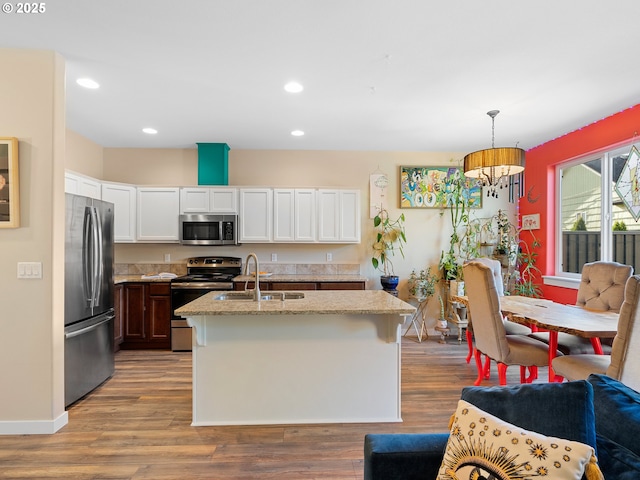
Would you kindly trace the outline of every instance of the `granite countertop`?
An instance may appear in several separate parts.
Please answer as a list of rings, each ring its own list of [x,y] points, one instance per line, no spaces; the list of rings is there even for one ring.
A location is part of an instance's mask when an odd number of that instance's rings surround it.
[[[132,282],[150,282],[168,283],[172,280],[169,278],[143,278],[143,275],[137,274],[124,274],[120,275],[114,275],[114,284],[118,284]]]
[[[185,317],[208,315],[243,315],[296,314],[386,314],[409,315],[415,312],[415,307],[381,290],[362,290],[330,291],[304,291],[304,299],[278,300],[265,300],[257,303],[252,300],[215,300],[214,298],[223,292],[218,291],[209,293],[176,310],[177,315]]]
[[[274,273],[270,275],[260,275],[260,282],[365,282],[368,280],[365,276],[353,274],[280,274]],[[253,275],[239,275],[232,280],[235,282],[253,281],[256,277]]]

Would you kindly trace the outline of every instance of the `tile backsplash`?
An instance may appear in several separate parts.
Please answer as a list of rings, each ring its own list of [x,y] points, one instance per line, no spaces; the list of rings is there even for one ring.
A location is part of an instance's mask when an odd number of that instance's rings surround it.
[[[321,264],[301,264],[271,263],[265,262],[260,264],[260,270],[269,272],[274,274],[291,275],[360,275],[360,264],[341,264],[337,263]],[[169,264],[165,263],[155,264],[133,264],[117,263],[115,266],[115,275],[146,275],[155,273],[168,272],[178,275],[186,275],[186,264],[182,263]],[[255,269],[252,262],[249,267],[251,272]]]

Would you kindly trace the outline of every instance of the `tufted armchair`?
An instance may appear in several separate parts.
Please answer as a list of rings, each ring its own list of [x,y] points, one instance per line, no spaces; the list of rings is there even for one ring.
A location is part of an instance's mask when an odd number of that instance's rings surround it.
[[[611,310],[619,312],[624,300],[625,285],[628,279],[633,273],[633,267],[615,262],[594,262],[584,264],[582,271],[580,284],[577,298],[576,305],[587,308],[597,310],[607,311]]]
[[[594,310],[619,312],[624,300],[625,284],[633,272],[633,267],[615,262],[598,261],[584,264],[581,274],[581,280],[575,305]],[[589,340],[564,333],[558,333],[558,349],[565,354],[593,354],[593,348]],[[545,332],[538,332],[530,335],[548,344],[549,333]],[[608,345],[603,345],[604,353],[610,353],[612,348]]]
[[[470,309],[473,313],[475,344],[475,355],[478,372],[478,378],[474,384],[478,386],[486,375],[487,366],[482,366],[481,354],[498,362],[499,383],[505,386],[507,365],[520,365],[521,383],[529,383],[537,377],[537,367],[549,365],[549,346],[526,335],[507,335],[500,307],[500,298],[497,294],[494,277],[490,268],[480,262],[470,261],[463,266],[465,282]],[[530,375],[525,375],[528,368]]]
[[[472,260],[472,261],[481,263],[490,268],[493,276],[496,290],[499,297],[504,296],[504,283],[502,275],[502,266],[499,260],[485,257],[479,257]],[[505,329],[507,335],[526,335],[531,333],[531,329],[523,325],[510,321],[503,317],[503,322]],[[466,334],[469,352],[466,360],[468,364],[473,354],[473,328],[470,308],[467,313],[468,322],[469,321]]]
[[[592,373],[603,374],[620,381],[636,390],[640,389],[640,364],[633,359],[634,355],[640,347],[640,321],[636,321],[640,313],[640,276],[635,275],[629,278],[626,283],[624,302],[620,310],[618,326],[618,332],[614,340],[611,355],[598,355],[594,354],[578,355],[569,355],[558,357],[553,360],[553,367],[557,374],[563,376],[569,381],[585,379]]]

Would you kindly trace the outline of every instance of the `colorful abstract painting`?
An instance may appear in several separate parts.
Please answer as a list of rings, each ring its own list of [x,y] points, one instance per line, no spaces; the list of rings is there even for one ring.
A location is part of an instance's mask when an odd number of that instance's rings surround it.
[[[400,208],[447,208],[451,206],[452,200],[452,184],[457,179],[464,179],[466,188],[464,195],[471,208],[482,208],[482,188],[479,180],[465,178],[461,169],[457,167],[428,167],[402,166],[400,174]]]

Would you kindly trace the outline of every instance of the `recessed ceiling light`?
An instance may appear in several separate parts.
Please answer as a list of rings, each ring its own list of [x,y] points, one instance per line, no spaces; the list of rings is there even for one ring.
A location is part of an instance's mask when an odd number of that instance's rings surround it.
[[[143,128],[142,131],[147,134],[156,134],[159,132],[155,129],[150,127],[145,127],[147,128]]]
[[[290,93],[297,93],[301,92],[305,89],[304,88],[300,83],[292,81],[292,82],[287,83],[284,87],[285,91],[289,92]]]
[[[305,134],[304,131],[300,130],[293,130],[291,133],[292,136],[303,136]]]
[[[89,78],[80,78],[76,80],[79,85],[89,89],[98,89],[100,85],[95,81]]]

